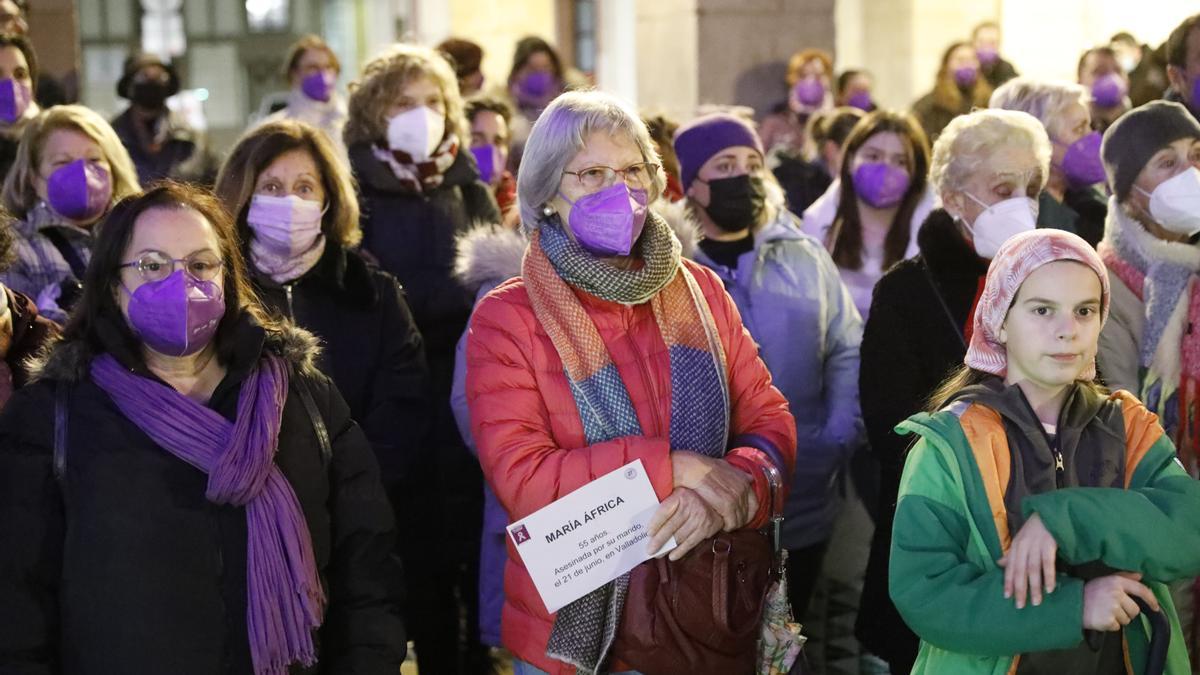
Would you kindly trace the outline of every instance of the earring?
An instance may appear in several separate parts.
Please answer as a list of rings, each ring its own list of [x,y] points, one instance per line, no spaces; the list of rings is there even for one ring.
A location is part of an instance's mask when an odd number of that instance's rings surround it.
[[[542,210],[543,216],[548,217],[554,215],[556,212],[552,206],[548,203],[544,205]]]

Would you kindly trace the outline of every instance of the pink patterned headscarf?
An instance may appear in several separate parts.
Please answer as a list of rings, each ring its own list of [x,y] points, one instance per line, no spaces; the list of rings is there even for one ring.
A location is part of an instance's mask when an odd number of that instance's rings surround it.
[[[1109,280],[1106,268],[1096,251],[1083,239],[1071,233],[1054,229],[1039,229],[1018,234],[1004,243],[990,264],[983,292],[978,302],[973,320],[973,334],[964,362],[968,367],[1003,377],[1007,370],[1007,355],[1005,347],[999,340],[999,335],[1009,310],[1021,286],[1031,273],[1047,263],[1065,260],[1077,261],[1090,267],[1097,275],[1101,284],[1101,326],[1106,320],[1109,312],[1110,298]],[[1090,380],[1097,376],[1094,360],[1080,378]]]

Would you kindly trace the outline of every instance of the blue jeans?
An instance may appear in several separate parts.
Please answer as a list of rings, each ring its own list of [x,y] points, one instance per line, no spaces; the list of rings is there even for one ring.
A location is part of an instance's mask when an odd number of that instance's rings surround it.
[[[512,662],[514,675],[549,675],[546,672],[526,662],[516,659]],[[637,671],[620,671],[622,672],[611,673],[608,675],[642,675]]]

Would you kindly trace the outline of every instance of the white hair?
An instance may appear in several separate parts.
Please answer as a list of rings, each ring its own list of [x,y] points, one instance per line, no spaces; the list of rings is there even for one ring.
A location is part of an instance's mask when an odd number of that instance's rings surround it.
[[[993,92],[989,104],[991,108],[995,108],[1025,112],[1038,119],[1049,134],[1056,135],[1060,130],[1058,126],[1064,113],[1071,105],[1078,104],[1087,109],[1090,102],[1090,95],[1084,87],[1076,83],[1043,81],[1023,77],[1019,77],[1008,81]]]
[[[1013,110],[982,109],[954,118],[934,143],[930,169],[930,182],[938,196],[961,189],[973,174],[988,161],[990,157],[1003,148],[1018,148],[1030,150],[1035,156],[1043,180],[1048,176],[1051,148],[1046,130],[1038,120],[1027,113]]]
[[[601,131],[626,137],[636,145],[645,161],[661,165],[660,157],[645,125],[636,111],[629,103],[611,94],[593,90],[567,92],[554,99],[538,118],[531,130],[523,150],[517,181],[517,192],[522,223],[527,228],[536,229],[543,217],[543,207],[557,195],[565,167],[585,145],[585,139],[594,132]],[[665,189],[665,176],[661,170],[654,174],[654,183],[648,196],[651,202]]]

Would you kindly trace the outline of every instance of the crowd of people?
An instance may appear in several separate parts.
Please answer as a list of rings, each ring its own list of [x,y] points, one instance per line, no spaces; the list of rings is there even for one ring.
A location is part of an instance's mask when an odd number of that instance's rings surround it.
[[[304,36],[284,56],[285,105],[250,125],[223,159],[166,104],[182,85],[171,63],[149,54],[130,56],[116,90],[130,105],[112,121],[39,85],[37,58],[15,3],[0,1],[0,305],[0,673],[397,673],[411,643],[421,675],[491,673],[503,648],[516,675],[665,672],[639,645],[632,616],[676,620],[633,571],[550,613],[505,527],[631,461],[640,460],[660,505],[648,525],[651,551],[675,538],[661,570],[712,551],[722,533],[753,533],[774,522],[786,560],[781,601],[807,625],[849,479],[874,524],[855,630],[867,659],[893,673],[1187,673],[1200,664],[1200,330],[1200,36],[1200,14],[1185,19],[1157,51],[1124,32],[1080,55],[1076,83],[1023,78],[1002,55],[1000,27],[988,21],[945,50],[932,90],[903,111],[878,106],[867,70],[836,71],[829,53],[803,48],[788,61],[785,100],[758,118],[730,104],[675,121],[593,88],[540,37],[518,42],[507,82],[484,82],[482,48],[460,37],[433,47],[397,43],[360,66],[344,95],[336,86],[343,65],[320,36]],[[710,585],[761,607],[772,562]],[[759,670],[756,625],[722,655],[747,673]],[[729,618],[695,616],[703,634],[672,637],[704,652]],[[773,673],[822,667],[791,658]],[[736,546],[769,547],[768,537],[749,537]]]

